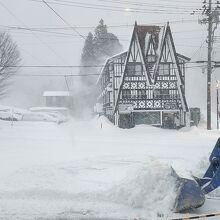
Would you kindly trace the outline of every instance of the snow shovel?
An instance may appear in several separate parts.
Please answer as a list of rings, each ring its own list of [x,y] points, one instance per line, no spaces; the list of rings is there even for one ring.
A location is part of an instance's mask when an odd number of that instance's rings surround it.
[[[176,212],[182,212],[187,211],[191,209],[197,208],[203,205],[205,201],[205,195],[211,192],[220,186],[220,138],[219,138],[209,158],[209,160],[210,164],[203,177],[202,178],[192,177],[195,179],[188,179],[182,178],[177,175],[177,196],[175,201],[174,210]]]
[[[188,211],[192,209],[197,208],[203,205],[205,201],[205,195],[202,190],[200,186],[196,181],[192,179],[188,179],[179,177],[177,180],[177,195],[174,206],[174,211],[177,212],[183,212]]]

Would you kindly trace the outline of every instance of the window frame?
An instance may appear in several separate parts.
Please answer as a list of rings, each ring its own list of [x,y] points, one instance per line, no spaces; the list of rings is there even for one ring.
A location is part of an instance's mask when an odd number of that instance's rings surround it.
[[[171,64],[172,63],[160,63],[159,68],[159,75],[164,76],[170,76],[171,70],[171,66],[170,68]],[[169,68],[164,68],[166,66]]]
[[[128,62],[126,70],[127,75],[130,76],[139,76],[143,75],[143,66],[141,62]],[[141,67],[140,70],[135,69],[138,67]],[[132,68],[132,70],[129,70],[129,68]]]

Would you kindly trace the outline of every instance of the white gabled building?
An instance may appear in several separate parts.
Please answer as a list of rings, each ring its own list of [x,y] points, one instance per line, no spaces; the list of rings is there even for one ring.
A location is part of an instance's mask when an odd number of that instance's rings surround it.
[[[177,53],[175,47],[169,23],[164,26],[146,26],[135,23],[133,32],[128,51],[122,53],[109,58],[106,62],[97,82],[99,89],[98,103],[102,105],[103,112],[114,124],[124,128],[128,128],[141,123],[152,124],[165,127],[179,127],[187,125],[188,108],[185,96],[185,63],[191,59]]]
[[[43,96],[45,99],[45,105],[48,107],[65,107],[70,108],[72,103],[71,102],[71,95],[69,91],[44,91]]]

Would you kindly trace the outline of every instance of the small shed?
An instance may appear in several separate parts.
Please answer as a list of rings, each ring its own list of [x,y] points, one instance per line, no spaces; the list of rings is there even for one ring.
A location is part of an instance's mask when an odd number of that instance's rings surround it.
[[[43,96],[45,100],[45,105],[48,107],[65,107],[70,108],[72,102],[71,101],[71,96],[69,91],[45,91],[43,94]]]

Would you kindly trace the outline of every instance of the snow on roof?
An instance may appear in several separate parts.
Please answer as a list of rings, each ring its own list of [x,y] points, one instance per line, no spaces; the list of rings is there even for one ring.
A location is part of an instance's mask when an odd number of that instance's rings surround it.
[[[129,52],[128,51],[125,51],[121,52],[117,54],[113,55],[113,56],[108,58],[108,61],[112,61],[111,60],[119,57],[123,55],[125,55]]]
[[[44,97],[56,96],[54,97],[58,96],[62,96],[60,97],[64,96],[62,97],[69,96],[70,96],[70,92],[68,91],[45,91],[43,94]]]
[[[64,107],[32,107],[28,109],[31,111],[55,111],[64,110],[68,110],[68,108]]]
[[[127,55],[128,51],[125,51],[121,52],[113,56],[108,58],[105,63],[101,70],[101,71],[96,82],[96,85],[98,83],[101,78],[101,77],[103,74],[104,70],[108,63],[114,60],[115,59],[116,59],[121,56],[126,55]]]
[[[177,56],[187,61],[190,61],[192,59],[188,57],[181,54],[177,53]]]

